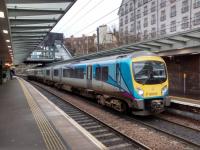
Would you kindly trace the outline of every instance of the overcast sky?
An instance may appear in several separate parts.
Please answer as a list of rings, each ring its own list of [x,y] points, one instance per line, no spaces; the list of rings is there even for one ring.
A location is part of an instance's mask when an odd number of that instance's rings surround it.
[[[76,2],[60,21],[55,27],[55,28],[51,31],[56,32],[64,33],[65,37],[69,37],[72,35],[77,36],[75,37],[82,36],[82,34],[89,35],[95,33],[97,27],[101,25],[106,24],[111,27],[115,25],[118,29],[118,17],[117,12],[118,14],[118,9],[120,6],[122,0],[77,0]]]

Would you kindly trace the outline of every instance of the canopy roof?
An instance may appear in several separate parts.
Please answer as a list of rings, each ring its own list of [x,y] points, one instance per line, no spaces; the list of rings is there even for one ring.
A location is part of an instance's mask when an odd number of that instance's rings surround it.
[[[6,4],[8,12],[8,17],[10,25],[12,48],[14,52],[14,64],[18,64],[24,61],[35,48],[37,47],[47,34],[49,32],[50,32],[57,23],[63,16],[72,6],[75,2],[77,0],[6,0]]]

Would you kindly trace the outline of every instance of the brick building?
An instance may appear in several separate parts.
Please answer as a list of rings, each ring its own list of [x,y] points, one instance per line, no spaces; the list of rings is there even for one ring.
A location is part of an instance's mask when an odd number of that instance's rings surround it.
[[[82,37],[77,37],[71,36],[70,38],[66,38],[64,39],[64,43],[66,47],[70,52],[71,54],[76,56],[85,55],[89,53],[93,53],[96,52],[96,45],[94,41],[95,41],[96,34],[95,36],[95,34],[92,36],[88,36],[82,35]]]

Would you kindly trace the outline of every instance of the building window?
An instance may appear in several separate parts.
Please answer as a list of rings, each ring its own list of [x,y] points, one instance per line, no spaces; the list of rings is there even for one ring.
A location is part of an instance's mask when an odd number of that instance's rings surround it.
[[[120,26],[123,26],[123,18],[121,18],[120,21]]]
[[[147,4],[144,8],[144,15],[145,17],[148,13],[148,9]]]
[[[189,20],[187,16],[185,17],[183,17],[182,20],[182,24],[181,25],[182,29],[185,29],[189,27]]]
[[[144,30],[144,40],[147,40],[148,38],[148,30]]]
[[[124,8],[122,8],[121,11],[121,16],[125,15],[124,14]]]
[[[154,0],[151,4],[151,12],[155,12],[156,10],[156,4]]]
[[[128,3],[126,3],[125,6],[125,14],[129,13],[128,12]]]
[[[137,30],[141,30],[141,21],[138,21],[137,24]]]
[[[123,28],[121,28],[121,36],[123,36],[124,32]]]
[[[161,8],[166,7],[166,0],[161,0],[160,6]]]
[[[143,4],[149,3],[148,2],[148,0],[143,0]]]
[[[176,2],[176,0],[170,0],[170,3],[172,3]]]
[[[165,10],[162,10],[161,13],[160,21],[165,21],[166,19],[166,14]]]
[[[131,12],[133,9],[133,3],[130,3],[129,11]]]
[[[137,19],[141,18],[141,13],[139,8],[137,11]]]
[[[154,25],[156,22],[156,15],[154,13],[151,17],[151,25]]]
[[[175,32],[176,30],[176,21],[171,21],[170,30],[171,32]]]
[[[138,7],[142,6],[142,0],[138,0]]]
[[[54,76],[59,76],[59,70],[57,69],[55,70],[54,71]]]
[[[130,22],[134,21],[134,13],[131,13],[130,20]]]
[[[194,25],[199,25],[200,23],[200,12],[196,13],[194,15]]]
[[[125,33],[127,36],[128,32],[128,26],[126,26],[125,29]]]
[[[189,5],[188,0],[184,0],[182,3],[182,7],[181,12],[184,13],[188,12],[189,10]]]
[[[195,8],[196,8],[200,7],[200,0],[194,0],[194,5],[193,3],[194,7]]]
[[[141,39],[141,33],[139,31],[137,34],[137,40],[140,41]]]
[[[175,5],[171,7],[171,15],[169,16],[174,17],[176,16],[176,5]]]
[[[154,26],[151,31],[151,37],[154,38],[156,37],[156,28]]]
[[[160,35],[165,35],[166,33],[166,25],[164,24],[161,25]]]
[[[131,24],[130,32],[133,32],[134,30],[134,24]]]
[[[128,16],[126,16],[125,19],[125,24],[128,24]]]
[[[147,27],[148,25],[148,18],[144,18],[144,27]]]

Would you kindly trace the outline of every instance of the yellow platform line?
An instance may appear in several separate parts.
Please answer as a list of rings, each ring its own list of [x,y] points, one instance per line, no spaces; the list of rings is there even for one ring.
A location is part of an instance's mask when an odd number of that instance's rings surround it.
[[[21,79],[18,78],[18,80],[21,86],[28,103],[29,106],[31,110],[38,127],[42,135],[44,141],[48,150],[65,150],[66,148],[62,141],[57,134],[48,120],[44,114],[41,110],[40,108],[31,95],[31,94],[26,87]]]

